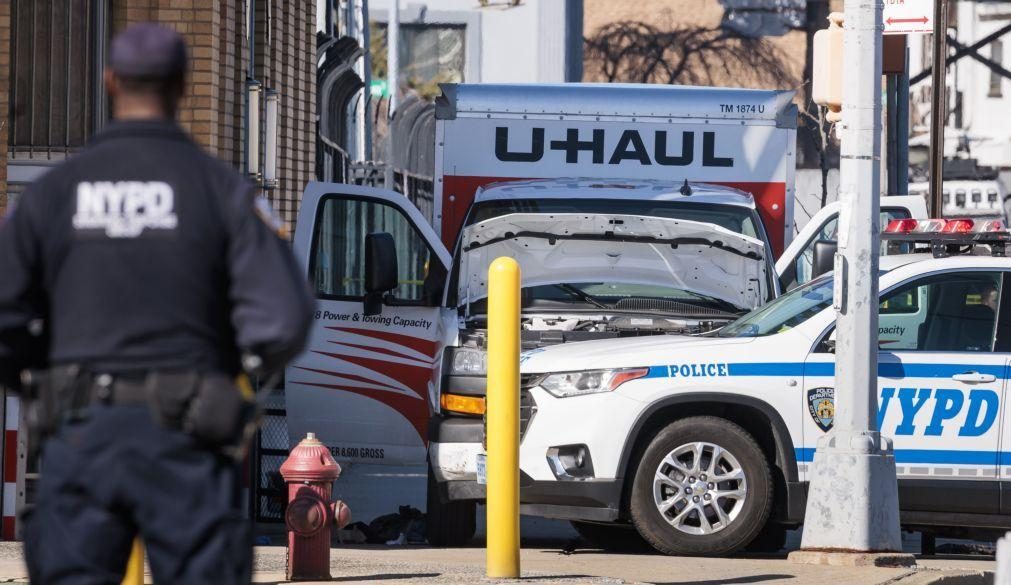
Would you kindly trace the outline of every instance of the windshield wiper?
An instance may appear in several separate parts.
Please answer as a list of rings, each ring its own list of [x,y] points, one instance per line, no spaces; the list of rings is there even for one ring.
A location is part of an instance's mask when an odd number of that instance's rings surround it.
[[[489,239],[483,242],[473,242],[463,251],[472,251],[498,242],[520,238],[535,238],[546,239],[552,244],[558,240],[607,241],[613,241],[631,243],[655,244],[668,245],[676,249],[679,245],[692,245],[707,246],[750,259],[763,260],[762,254],[751,251],[742,251],[726,244],[722,240],[699,237],[683,237],[667,238],[647,236],[620,235],[613,232],[605,232],[601,234],[558,234],[547,232],[521,231],[517,232],[507,232],[501,236]]]
[[[598,308],[606,310],[611,310],[614,309],[595,299],[595,298],[574,286],[562,283],[556,283],[554,286],[577,297],[581,300]]]

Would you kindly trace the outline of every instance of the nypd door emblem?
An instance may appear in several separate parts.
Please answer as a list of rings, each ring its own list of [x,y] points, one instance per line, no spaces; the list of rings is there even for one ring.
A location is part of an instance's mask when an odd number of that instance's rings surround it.
[[[807,391],[807,402],[809,412],[817,426],[824,432],[829,431],[833,424],[835,414],[834,397],[834,388],[823,387],[811,389]]]

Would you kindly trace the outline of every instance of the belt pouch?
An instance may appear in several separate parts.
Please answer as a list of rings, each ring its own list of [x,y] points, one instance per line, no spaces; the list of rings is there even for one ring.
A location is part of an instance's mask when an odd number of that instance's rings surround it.
[[[255,404],[243,397],[233,380],[224,374],[212,374],[201,377],[194,397],[184,418],[183,429],[200,442],[212,447],[234,446],[242,440],[246,426],[255,416]]]

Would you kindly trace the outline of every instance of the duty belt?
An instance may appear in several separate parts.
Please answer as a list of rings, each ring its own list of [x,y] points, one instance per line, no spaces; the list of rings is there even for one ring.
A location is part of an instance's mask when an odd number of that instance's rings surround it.
[[[127,374],[123,375],[103,373],[89,375],[90,380],[84,384],[90,403],[98,402],[108,404],[148,404],[154,392],[183,391],[193,385],[198,376],[192,372],[150,372],[141,374]]]

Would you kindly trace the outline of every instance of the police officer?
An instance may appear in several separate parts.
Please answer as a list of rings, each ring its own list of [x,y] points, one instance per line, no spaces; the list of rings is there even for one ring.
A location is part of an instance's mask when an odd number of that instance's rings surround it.
[[[47,369],[30,379],[38,426],[50,429],[43,445],[36,507],[26,520],[25,552],[32,583],[119,583],[136,534],[143,540],[156,583],[193,584],[249,583],[251,575],[251,532],[238,499],[241,475],[233,451],[251,417],[248,400],[233,381],[245,362],[266,377],[276,372],[305,345],[313,304],[306,282],[268,209],[255,200],[253,189],[238,173],[204,153],[174,122],[184,90],[188,51],[177,33],[153,24],[137,24],[113,39],[105,81],[114,119],[89,145],[33,183],[0,225],[0,373],[12,384],[23,369],[44,361]]]

